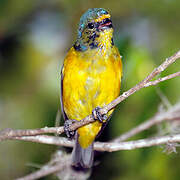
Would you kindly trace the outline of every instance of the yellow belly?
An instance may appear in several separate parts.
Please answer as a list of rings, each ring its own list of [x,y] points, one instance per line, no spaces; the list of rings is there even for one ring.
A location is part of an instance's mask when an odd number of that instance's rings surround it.
[[[67,115],[69,119],[73,119],[80,120],[91,114],[93,109],[98,106],[102,107],[106,104],[110,103],[113,100],[119,95],[120,91],[121,67],[121,61],[111,56],[107,59],[98,56],[93,58],[86,59],[81,56],[76,55],[74,51],[66,58],[64,63],[63,76],[63,102],[64,110]],[[78,129],[79,139],[79,143],[83,148],[87,148],[94,140],[96,136],[100,130],[102,125],[103,124],[98,121],[90,124],[82,127]],[[109,115],[113,112],[111,111],[108,115]]]

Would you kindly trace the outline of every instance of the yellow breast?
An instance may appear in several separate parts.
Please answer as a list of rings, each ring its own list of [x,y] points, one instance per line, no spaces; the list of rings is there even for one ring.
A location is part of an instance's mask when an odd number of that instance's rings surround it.
[[[113,100],[119,95],[120,91],[120,87],[122,67],[120,56],[118,52],[114,46],[111,54],[105,58],[105,56],[103,56],[94,50],[87,51],[86,53],[76,51],[72,47],[65,59],[62,74],[63,72],[63,102],[64,110],[67,115],[69,119],[73,119],[80,120],[91,114],[93,109],[98,106],[102,107],[104,105],[109,103]],[[79,138],[79,142],[82,148],[87,148],[91,144],[100,130],[102,125],[100,122],[97,121],[93,123],[82,127],[78,129]],[[109,115],[113,112],[111,111],[108,115]]]

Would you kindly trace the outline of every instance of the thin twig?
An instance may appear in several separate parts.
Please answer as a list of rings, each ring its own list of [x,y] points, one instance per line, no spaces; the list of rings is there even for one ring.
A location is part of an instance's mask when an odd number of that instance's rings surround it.
[[[56,133],[60,134],[64,132],[64,128],[62,127],[43,127],[45,128],[34,129],[18,130],[14,130],[10,128],[2,130],[1,132],[0,130],[0,141],[12,138],[13,137],[29,136],[40,135],[40,134],[51,133]]]
[[[153,81],[151,81],[145,84],[144,87],[153,86],[154,86],[163,81],[171,79],[175,77],[176,77],[180,76],[180,71],[175,73],[174,73],[164,77],[158,79]]]
[[[173,63],[178,59],[180,58],[180,51],[179,51],[172,56],[166,59],[161,65],[156,68],[143,80],[135,86],[127,91],[123,93],[123,94],[107,105],[103,108],[102,109],[102,113],[106,114],[106,113],[112,109],[121,102],[129,96],[131,95],[142,88],[144,88],[146,84],[156,76],[166,69],[167,67]]]
[[[28,136],[16,137],[12,137],[11,140],[15,139],[16,140],[20,140],[33,142],[47,144],[56,145],[58,146],[73,147],[74,143],[74,141],[64,137],[60,137],[45,135],[38,135],[34,136]]]
[[[101,151],[107,151],[109,152],[123,150],[131,150],[139,148],[148,147],[162,144],[171,143],[176,143],[180,142],[180,134],[178,134],[174,135],[165,136],[150,138],[137,140],[133,141],[121,142],[95,142],[94,145],[94,150]],[[74,141],[71,141],[66,138],[61,137],[57,137],[45,135],[37,135],[39,136],[34,136],[14,137],[13,139],[35,142],[47,144],[58,145],[68,147],[73,147],[74,143]]]
[[[72,179],[73,176],[73,180],[82,180],[87,179],[90,175],[90,171],[83,172],[79,171],[75,171],[71,166],[71,155],[69,154],[67,154],[60,150],[59,150],[55,152],[52,158],[48,163],[41,167],[42,168],[25,176],[17,179],[15,180],[31,180],[38,179],[51,174],[54,174],[61,179]]]
[[[46,176],[50,174],[55,173],[61,170],[62,168],[62,164],[56,164],[58,165],[50,166],[42,166],[44,167],[39,170],[35,172],[21,178],[17,178],[16,180],[32,180],[40,178]]]
[[[134,149],[148,147],[155,146],[163,144],[172,143],[179,143],[180,141],[180,134],[178,134],[174,135],[165,136],[150,138],[137,140],[135,141],[122,142],[116,143],[112,142],[112,143],[107,142],[103,143],[99,142],[95,143],[94,149],[98,151],[106,151],[110,152],[122,150],[132,150]]]
[[[15,179],[18,180],[32,180],[40,178],[46,176],[50,174],[55,173],[63,169],[68,167],[69,165],[70,167],[70,155],[68,155],[64,153],[61,151],[57,151],[53,156],[51,160],[48,163],[41,167],[42,168],[30,174],[20,178]]]
[[[153,117],[146,121],[142,123],[136,127],[125,133],[118,137],[111,141],[114,142],[120,142],[126,140],[131,137],[143,131],[148,129],[154,125],[156,125],[164,121],[169,121],[174,120],[178,118],[180,118],[180,103],[179,103],[175,105],[168,110],[169,111],[158,113]]]
[[[161,106],[159,107],[159,111],[163,111],[164,107],[165,109],[169,109],[173,106],[172,105],[168,99],[167,97],[162,91],[159,87],[156,87],[156,91],[160,98],[162,102]]]

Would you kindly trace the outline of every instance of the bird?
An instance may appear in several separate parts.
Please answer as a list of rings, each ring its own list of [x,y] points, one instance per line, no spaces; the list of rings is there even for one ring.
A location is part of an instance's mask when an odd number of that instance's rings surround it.
[[[111,116],[113,109],[106,114],[105,115],[100,113],[101,108],[119,96],[120,92],[122,72],[122,63],[120,54],[113,41],[113,27],[110,13],[106,10],[102,8],[90,8],[81,16],[79,24],[77,37],[74,44],[70,49],[65,57],[61,72],[61,103],[62,113],[65,119],[64,128],[66,135],[70,138],[75,138],[75,144],[72,153],[72,165],[76,167],[91,168],[93,165],[94,158],[93,143]],[[81,120],[91,114],[92,114],[95,121],[87,125],[82,126],[75,131],[71,131],[69,127],[75,121],[79,121]]]

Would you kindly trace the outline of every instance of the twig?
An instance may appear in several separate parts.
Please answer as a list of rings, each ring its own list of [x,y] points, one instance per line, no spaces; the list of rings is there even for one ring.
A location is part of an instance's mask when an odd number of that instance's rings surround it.
[[[71,166],[71,155],[69,154],[67,154],[60,150],[59,150],[55,152],[51,160],[40,169],[30,174],[20,178],[16,179],[17,180],[31,180],[38,179],[45,176],[56,173],[56,177],[57,176],[61,179],[65,180],[74,178],[72,179],[75,180],[82,180],[87,179],[90,175],[90,171],[82,172],[78,171],[74,171],[72,167]]]
[[[133,141],[121,142],[95,142],[94,145],[94,150],[101,151],[107,151],[109,152],[123,150],[131,150],[139,148],[148,147],[162,144],[171,143],[176,143],[180,142],[180,134],[176,134],[176,135],[163,136],[159,137],[143,139]],[[74,143],[74,141],[70,141],[66,138],[50,136],[40,135],[36,136],[22,137],[16,137],[12,138],[15,139],[27,141],[42,143],[56,145],[62,145],[68,147],[73,147]]]
[[[48,163],[41,167],[41,169],[37,170],[37,171],[23,177],[15,179],[18,180],[32,180],[40,178],[46,176],[50,174],[55,173],[63,169],[68,167],[69,165],[70,167],[70,155],[68,155],[66,154],[61,151],[57,151],[52,158]]]
[[[19,130],[14,130],[10,128],[2,130],[1,132],[0,130],[0,141],[12,138],[13,137],[29,136],[40,135],[40,134],[51,133],[56,133],[60,134],[64,132],[64,128],[62,127],[43,127],[45,128],[35,129]]]
[[[48,166],[46,165],[44,166],[39,170],[35,172],[21,178],[17,178],[16,180],[32,180],[40,178],[59,171],[62,169],[62,164],[58,164],[53,166]]]
[[[164,77],[158,79],[153,81],[151,81],[147,83],[146,83],[144,87],[153,86],[154,86],[163,81],[174,78],[175,77],[176,77],[180,76],[180,71],[175,73],[174,73]]]
[[[178,59],[180,58],[180,51],[179,51],[172,56],[166,59],[161,65],[156,68],[143,80],[135,86],[127,91],[123,93],[123,94],[107,105],[103,108],[102,109],[102,113],[106,114],[106,113],[112,109],[121,102],[129,96],[131,95],[142,88],[144,88],[146,84],[156,76],[166,69],[167,67],[173,63]]]
[[[28,136],[16,137],[12,137],[11,140],[16,139],[14,140],[18,140],[29,141],[39,143],[48,144],[60,146],[71,147],[73,147],[74,141],[64,137],[60,137],[45,135],[38,135],[34,136]]]
[[[166,59],[160,66],[156,68],[142,81],[138,84],[132,88],[125,92],[120,96],[110,103],[102,108],[101,111],[102,114],[105,114],[112,109],[121,102],[134,93],[142,88],[152,86],[150,85],[155,85],[163,81],[176,77],[180,75],[180,72],[175,73],[162,78],[160,78],[154,81],[149,81],[151,80],[157,75],[161,73],[163,71],[170,65],[175,62],[179,57],[180,59],[180,51],[179,51],[172,56]],[[28,136],[38,135],[46,133],[55,133],[60,134],[64,132],[64,128],[62,127],[52,127],[48,128],[46,127],[44,128],[38,129],[22,130],[18,130],[6,129],[0,132],[0,141],[8,139],[11,139],[11,137],[15,137]],[[71,125],[70,128],[71,130],[75,130],[80,127],[89,123],[94,122],[92,115],[90,115],[85,118]]]
[[[180,103],[177,104],[169,109],[168,111],[164,112],[158,113],[153,117],[146,121],[142,123],[136,127],[127,132],[116,138],[111,142],[120,142],[126,140],[131,137],[147,129],[148,129],[154,125],[156,125],[164,121],[168,121],[178,119],[176,118],[180,118]]]
[[[174,135],[164,136],[151,138],[136,140],[137,141],[120,142],[117,143],[113,142],[111,143],[107,142],[103,143],[99,142],[95,143],[94,149],[100,151],[106,151],[110,152],[122,150],[132,150],[134,149],[148,147],[155,146],[163,144],[172,143],[176,143],[180,142],[180,134],[178,134]]]
[[[159,87],[156,87],[156,91],[160,98],[162,102],[161,106],[159,107],[159,111],[163,111],[164,108],[169,109],[173,106],[172,105],[166,96]]]

